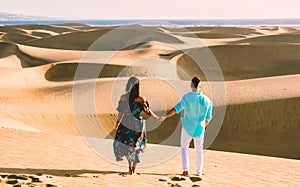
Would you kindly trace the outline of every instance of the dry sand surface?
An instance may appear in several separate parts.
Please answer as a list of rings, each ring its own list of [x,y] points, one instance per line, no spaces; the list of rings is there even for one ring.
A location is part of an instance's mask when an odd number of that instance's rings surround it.
[[[262,186],[300,186],[300,148],[299,144],[300,136],[300,86],[300,27],[190,27],[185,28],[171,27],[155,27],[135,25],[128,27],[98,27],[74,23],[59,25],[22,25],[0,26],[0,125],[1,129],[0,162],[0,185],[9,185],[58,186],[128,186],[132,184],[154,186],[197,186],[241,186],[245,185]],[[138,176],[127,176],[125,168],[100,158],[87,146],[80,136],[110,140],[114,135],[114,127],[117,102],[124,90],[126,82],[132,74],[141,78],[141,94],[146,96],[154,112],[162,115],[178,101],[181,95],[189,90],[189,81],[192,76],[200,76],[203,81],[203,90],[215,103],[214,115],[225,106],[227,111],[221,125],[215,117],[206,131],[206,138],[212,137],[214,126],[223,125],[218,135],[213,143],[205,153],[205,164],[203,180],[197,182],[175,175],[181,172],[179,153],[165,162],[149,168],[140,168]],[[151,119],[147,122],[148,128],[148,141],[153,144],[175,147],[179,145],[179,116],[175,116],[160,124]],[[213,86],[222,83],[225,87],[226,95],[226,106],[220,101],[220,97],[213,96]],[[220,68],[224,79],[220,78],[218,68]],[[191,153],[191,162],[195,159]],[[217,66],[211,62],[219,62]]]
[[[178,163],[180,159],[180,154],[177,154],[166,162],[161,163],[155,166],[146,168],[137,168],[140,175],[132,176],[127,174],[127,168],[116,165],[103,159],[95,154],[80,137],[69,136],[46,133],[27,132],[18,130],[5,129],[1,129],[1,139],[7,143],[2,144],[0,150],[6,154],[0,154],[0,161],[1,181],[3,185],[8,181],[13,181],[17,180],[18,184],[30,184],[34,186],[48,185],[63,186],[130,186],[134,185],[151,186],[173,186],[177,184],[183,186],[258,186],[298,186],[300,177],[299,160],[295,160],[252,155],[231,153],[215,151],[205,151],[204,155],[205,157],[204,174],[201,181],[197,181],[197,176],[191,175],[191,179],[187,177],[180,177],[181,169]],[[190,149],[190,159],[191,163],[195,163],[194,149]]]

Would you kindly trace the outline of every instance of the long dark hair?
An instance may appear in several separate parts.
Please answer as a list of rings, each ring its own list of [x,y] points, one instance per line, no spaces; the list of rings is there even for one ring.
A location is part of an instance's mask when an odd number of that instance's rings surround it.
[[[126,87],[126,91],[129,102],[129,105],[131,105],[138,96],[139,98],[139,79],[135,77],[131,77],[128,81]]]

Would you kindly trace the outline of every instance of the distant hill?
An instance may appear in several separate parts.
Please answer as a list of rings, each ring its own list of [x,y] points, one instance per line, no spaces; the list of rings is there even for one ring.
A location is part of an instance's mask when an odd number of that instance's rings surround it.
[[[10,21],[17,20],[15,21],[20,20],[43,20],[56,19],[54,18],[40,16],[36,16],[28,15],[18,14],[10,13],[0,12],[0,21]]]

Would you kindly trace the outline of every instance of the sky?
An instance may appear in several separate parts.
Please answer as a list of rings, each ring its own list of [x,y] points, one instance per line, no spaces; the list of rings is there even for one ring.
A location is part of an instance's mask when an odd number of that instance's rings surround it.
[[[73,19],[255,19],[278,18],[300,18],[300,0],[49,0],[6,0],[0,4],[0,12],[15,13],[21,14]]]

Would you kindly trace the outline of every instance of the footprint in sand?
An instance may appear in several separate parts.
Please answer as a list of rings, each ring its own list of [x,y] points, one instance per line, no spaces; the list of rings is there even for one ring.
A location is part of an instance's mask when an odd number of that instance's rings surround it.
[[[177,183],[173,184],[175,183],[172,183],[172,181],[176,181],[180,182],[181,181],[185,181],[186,179],[184,177],[180,176],[173,176],[169,177],[163,177],[159,179],[159,181],[164,182],[166,182],[167,186],[172,187],[181,187],[181,185]]]
[[[24,175],[16,176],[18,175],[8,175],[7,178],[10,179],[15,179],[24,180],[28,180],[28,178]]]
[[[13,185],[18,183],[18,180],[9,180],[5,183]]]
[[[163,177],[158,180],[165,183],[166,183],[167,186],[173,187],[177,187],[181,186],[181,185],[177,183],[173,183],[173,181],[179,181],[177,182],[185,181],[186,179],[186,177],[180,176],[171,176],[169,177]],[[193,182],[193,183],[198,182],[202,180],[200,177],[196,176],[192,176],[188,178]],[[200,186],[195,184],[193,185],[192,186],[192,187],[196,187]]]
[[[29,184],[29,186],[33,185],[40,184],[47,187],[57,187],[56,185],[50,184],[46,184],[41,181],[39,177],[35,176],[27,175],[4,174],[1,174],[0,177],[0,182],[8,184],[13,185],[13,187],[21,187],[25,185],[28,186]]]
[[[170,179],[173,181],[180,181],[187,180],[183,177],[179,176],[175,176]]]
[[[56,185],[48,184],[47,183],[46,187],[58,187]]]
[[[190,180],[193,182],[197,182],[203,180],[199,177],[190,177]]]
[[[126,173],[120,173],[119,175],[123,177],[127,177],[128,174]]]
[[[40,181],[40,179],[36,177],[32,176],[29,176],[29,177],[32,181],[34,183],[41,183],[43,181]]]

